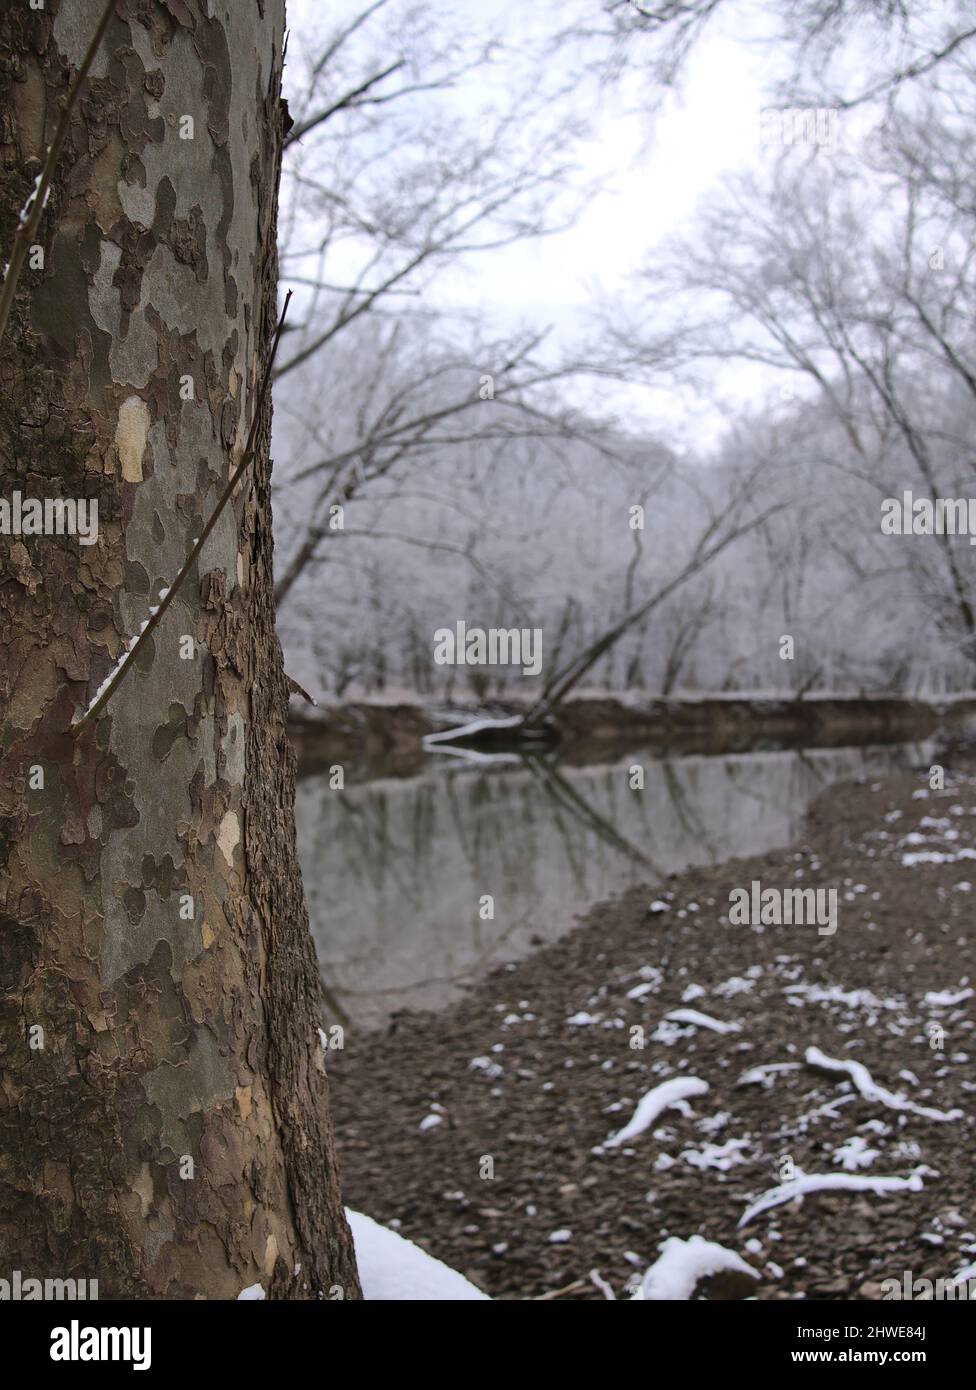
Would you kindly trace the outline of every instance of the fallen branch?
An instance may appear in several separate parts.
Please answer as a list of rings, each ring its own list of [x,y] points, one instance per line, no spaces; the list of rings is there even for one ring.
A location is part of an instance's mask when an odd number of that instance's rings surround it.
[[[149,640],[190,571],[235,489],[253,458],[257,434],[271,377],[271,372],[291,298],[289,291],[277,325],[269,357],[263,375],[244,452],[241,461],[230,478],[215,508],[172,585],[163,591],[160,605],[153,610],[137,638],[128,646],[127,651],[85,712],[72,726],[72,733],[77,737],[85,727],[96,719],[121,683],[144,644]]]
[[[587,1280],[580,1278],[560,1288],[535,1296],[533,1301],[551,1301],[566,1295],[587,1292],[589,1287]]]

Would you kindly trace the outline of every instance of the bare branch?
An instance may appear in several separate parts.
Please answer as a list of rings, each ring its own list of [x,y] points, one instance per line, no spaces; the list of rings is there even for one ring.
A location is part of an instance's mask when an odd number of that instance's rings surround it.
[[[271,378],[271,370],[280,339],[290,299],[290,294],[286,299],[276,330],[262,379],[245,448],[240,462],[232,474],[214,510],[178,574],[136,639],[84,714],[72,724],[72,733],[76,738],[88,726],[94,723],[133,665],[141,649],[150,639],[188,575],[232,495],[254,457],[256,439]]]
[[[109,0],[69,91],[55,134],[33,193],[21,214],[20,221],[0,294],[0,340],[5,332],[18,282],[28,250],[37,232],[56,168],[70,125],[70,119],[81,90],[116,8],[116,0]]]

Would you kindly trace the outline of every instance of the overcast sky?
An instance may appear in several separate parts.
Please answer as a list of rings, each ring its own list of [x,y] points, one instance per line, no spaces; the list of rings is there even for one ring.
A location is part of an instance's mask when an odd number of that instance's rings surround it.
[[[741,7],[723,6],[692,52],[677,92],[653,95],[657,108],[652,115],[639,86],[648,76],[634,73],[607,96],[595,121],[594,136],[579,149],[580,179],[603,178],[606,186],[587,205],[574,226],[556,235],[472,257],[440,278],[429,297],[440,306],[483,309],[499,333],[527,321],[554,325],[555,334],[571,335],[582,327],[598,287],[609,295],[626,293],[627,279],[664,237],[691,219],[697,202],[726,172],[745,168],[760,159],[760,111],[772,81],[775,56],[768,46],[743,41]],[[672,442],[715,442],[724,418],[708,400],[626,389],[610,393],[603,383],[593,401],[612,401],[634,428],[666,429]],[[290,54],[307,42],[310,23],[322,23],[321,0],[289,0]],[[745,402],[760,384],[756,373],[730,367],[722,374],[722,390],[732,403]],[[524,0],[477,0],[476,12],[481,22],[508,15],[515,26],[525,21]],[[337,20],[362,8],[344,0],[332,10]],[[468,14],[475,0],[457,0],[457,13]],[[465,101],[464,92],[447,100]]]

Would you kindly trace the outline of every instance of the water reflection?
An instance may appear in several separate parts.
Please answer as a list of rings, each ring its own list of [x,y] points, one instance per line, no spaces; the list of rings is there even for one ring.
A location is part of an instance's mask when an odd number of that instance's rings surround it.
[[[636,883],[655,881],[668,872],[759,852],[788,843],[800,834],[806,808],[825,784],[843,778],[886,775],[931,761],[931,744],[804,750],[659,759],[638,752],[609,763],[574,768],[545,759],[432,757],[424,773],[405,779],[379,779],[332,791],[327,774],[308,776],[299,781],[297,803],[299,847],[311,920],[327,996],[337,1019],[374,1027],[399,1008],[439,1008],[485,971],[563,933],[588,905]],[[631,789],[630,768],[644,766],[644,789]],[[480,903],[490,893],[494,902],[494,920],[482,920]]]

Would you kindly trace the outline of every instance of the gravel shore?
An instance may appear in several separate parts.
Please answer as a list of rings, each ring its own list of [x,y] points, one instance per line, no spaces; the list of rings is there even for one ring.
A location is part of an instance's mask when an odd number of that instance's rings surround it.
[[[498,970],[453,1009],[436,1015],[403,1014],[385,1034],[347,1034],[344,1051],[328,1055],[346,1201],[426,1248],[497,1298],[603,1298],[591,1270],[624,1298],[668,1237],[704,1236],[740,1254],[758,1274],[758,1299],[881,1299],[886,1278],[952,1278],[976,1263],[976,1213],[973,1206],[976,979],[972,928],[976,875],[976,775],[961,758],[946,768],[944,789],[931,788],[928,768],[889,781],[831,786],[813,805],[803,842],[784,850],[683,874],[601,904],[559,942]],[[814,925],[731,925],[730,894],[755,882],[767,887],[837,889],[837,931],[827,936]],[[750,1205],[785,1181],[822,1174],[903,1180],[896,1190],[817,1192],[778,1203],[740,1225]],[[605,1141],[627,1124],[644,1094],[676,1077],[697,1078],[709,1089],[664,1112],[643,1132],[614,1148]],[[837,1063],[860,1063],[869,1076],[811,1066],[810,1048]]]

